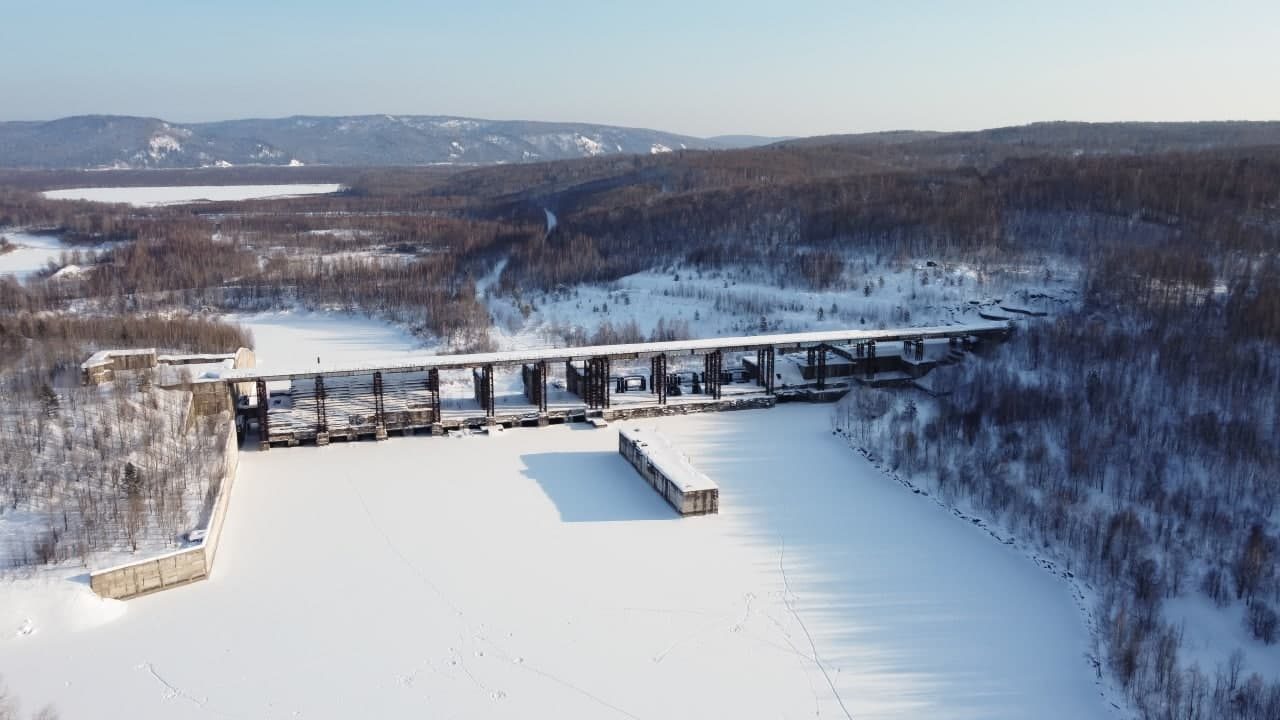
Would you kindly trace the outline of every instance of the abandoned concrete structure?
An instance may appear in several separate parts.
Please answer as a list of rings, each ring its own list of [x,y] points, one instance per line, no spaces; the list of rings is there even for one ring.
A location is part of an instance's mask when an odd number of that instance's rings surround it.
[[[1010,332],[1007,322],[885,330],[852,330],[566,348],[546,348],[477,354],[428,356],[402,363],[262,371],[249,367],[233,367],[195,379],[196,384],[224,384],[233,389],[242,429],[256,427],[261,447],[312,441],[322,445],[333,438],[386,437],[388,433],[427,430],[435,434],[466,427],[539,425],[595,416],[607,419],[696,411],[770,406],[778,399],[832,400],[845,390],[827,387],[831,377],[848,376],[874,381],[916,376],[936,364],[933,347],[941,347],[943,355]],[[446,412],[441,399],[441,372],[469,374],[471,389],[469,401]],[[779,395],[778,354],[805,353],[808,362],[800,363],[802,379]],[[494,378],[519,369],[519,394],[504,394]],[[268,383],[287,382],[292,388],[281,396],[269,393]],[[640,363],[648,360],[648,374]]]
[[[206,578],[211,570],[235,472],[237,440],[255,425],[260,448],[310,441],[322,446],[334,439],[387,438],[389,432],[425,429],[436,435],[451,429],[492,425],[537,425],[574,420],[602,421],[683,413],[772,407],[778,400],[836,400],[848,386],[828,381],[845,375],[873,383],[893,372],[915,377],[990,338],[1001,339],[1011,331],[1007,322],[925,328],[836,331],[423,357],[400,363],[274,371],[258,370],[252,350],[216,355],[158,355],[154,349],[99,351],[81,365],[85,384],[112,382],[120,372],[153,370],[156,384],[182,388],[192,392],[192,417],[234,411],[236,433],[228,432],[226,475],[219,488],[207,532],[193,547],[90,574],[93,589],[106,597],[129,597]],[[718,513],[720,489],[659,433],[632,427],[619,432],[619,451],[658,493],[682,515]],[[446,413],[441,395],[441,372],[470,374],[471,394]],[[520,392],[500,396],[495,374],[519,369]],[[795,384],[780,387],[779,355],[786,359]],[[284,384],[288,389],[271,394],[267,383]],[[552,374],[557,367],[564,367],[563,382]],[[883,350],[901,342],[901,352]]]
[[[619,429],[619,452],[656,491],[681,515],[698,515],[719,513],[719,488],[711,479],[694,468],[688,458],[671,444],[669,440],[656,431],[633,427]]]

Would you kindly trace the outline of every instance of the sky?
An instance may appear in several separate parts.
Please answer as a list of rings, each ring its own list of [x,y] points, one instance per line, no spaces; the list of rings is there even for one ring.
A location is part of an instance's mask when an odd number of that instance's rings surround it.
[[[1123,0],[925,2],[918,0],[670,1],[666,0],[382,2],[274,1],[6,0],[0,16],[0,120],[40,120],[91,113],[153,116],[179,122],[296,115],[437,114],[489,118],[587,122],[651,128],[700,136],[737,133],[792,136],[899,129],[964,130],[1048,120],[1280,120],[1280,1],[1203,2]]]

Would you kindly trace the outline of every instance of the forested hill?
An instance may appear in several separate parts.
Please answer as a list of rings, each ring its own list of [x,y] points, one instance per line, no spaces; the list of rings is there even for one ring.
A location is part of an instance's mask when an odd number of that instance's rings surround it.
[[[855,166],[908,168],[982,166],[1010,157],[1040,155],[1144,154],[1280,144],[1280,122],[1112,123],[1053,122],[969,132],[897,131],[787,139],[734,135],[699,138],[654,130],[589,124],[489,120],[443,116],[370,115],[334,117],[310,116],[179,124],[153,118],[96,115],[71,117],[45,122],[0,122],[0,168],[53,169],[123,169],[314,165],[361,167],[432,165],[474,166],[520,164],[587,158],[605,161],[623,156],[660,158],[685,150],[716,150],[752,148],[824,155],[805,165],[791,166],[798,172]],[[505,182],[528,186],[519,173],[501,174]],[[574,170],[608,167],[588,164]]]
[[[522,245],[503,275],[509,285],[547,286],[609,280],[671,262],[717,265],[747,262],[800,271],[814,287],[839,274],[837,257],[857,253],[968,258],[1054,252],[1098,262],[1099,273],[1140,265],[1151,282],[1177,283],[1203,254],[1222,276],[1235,277],[1232,257],[1248,266],[1257,253],[1275,249],[1280,143],[1245,144],[1267,140],[1280,124],[1226,124],[1221,135],[1198,135],[1190,125],[1099,128],[1054,125],[1035,145],[1021,141],[1037,131],[995,131],[962,144],[937,135],[898,143],[803,142],[724,152],[688,152],[659,157],[620,157],[476,169],[450,175],[429,191],[438,202],[488,221],[541,223],[544,208],[555,213],[559,223],[547,242]],[[1096,149],[1108,130],[1123,131],[1107,151],[1078,149],[1088,136]],[[376,194],[380,189],[356,182],[354,192]]]
[[[131,168],[189,168],[217,166],[314,164],[356,166],[512,163],[585,157],[609,154],[651,154],[675,150],[735,147],[758,143],[761,139],[744,136],[704,139],[653,130],[578,123],[499,121],[442,116],[369,115],[338,117],[300,116],[276,119],[251,119],[182,124],[151,118],[120,116],[76,116],[45,122],[0,122],[0,167],[50,169]]]
[[[1048,122],[970,132],[896,131],[790,139],[763,146],[749,144],[732,152],[706,153],[678,152],[648,157],[603,156],[558,163],[528,163],[518,167],[478,168],[456,175],[448,190],[456,195],[498,197],[506,195],[541,196],[598,191],[602,186],[653,185],[671,193],[720,187],[785,183],[859,174],[890,171],[923,172],[954,169],[990,171],[1004,161],[1017,158],[1061,158],[1123,157],[1280,147],[1280,122],[1079,123],[1075,122]]]
[[[1234,121],[1205,121],[1201,122],[1044,122],[964,132],[932,132],[902,131],[845,135],[834,135],[792,139],[778,144],[788,146],[849,145],[882,145],[909,146],[910,151],[927,156],[959,150],[971,152],[983,147],[1019,148],[1021,153],[1050,151],[1072,154],[1118,153],[1135,154],[1277,144],[1280,140],[1280,122]]]

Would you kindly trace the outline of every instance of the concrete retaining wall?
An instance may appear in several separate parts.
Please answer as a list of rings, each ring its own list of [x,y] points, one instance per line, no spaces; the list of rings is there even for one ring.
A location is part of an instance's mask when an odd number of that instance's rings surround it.
[[[592,411],[588,411],[588,416],[597,413],[605,420],[614,420],[657,417],[697,413],[770,408],[774,406],[776,401],[773,396],[755,396],[757,397],[730,399],[693,403],[672,403],[667,405],[614,408]]]
[[[239,455],[237,434],[234,425],[228,427],[226,445],[224,451],[224,473],[217,496],[214,503],[203,544],[206,558],[206,573],[211,572],[228,508],[238,468]]]
[[[191,416],[204,416],[215,415],[220,412],[233,410],[231,394],[229,387],[221,383],[204,383],[191,385],[192,399]]]
[[[167,555],[92,573],[90,577],[90,586],[101,597],[124,599],[202,579],[208,575],[205,549],[201,546]]]
[[[99,596],[118,599],[125,599],[204,579],[211,572],[227,511],[238,465],[238,449],[236,433],[233,426],[228,425],[226,444],[224,450],[224,474],[219,484],[206,526],[206,533],[198,545],[158,556],[90,573],[90,586]]]

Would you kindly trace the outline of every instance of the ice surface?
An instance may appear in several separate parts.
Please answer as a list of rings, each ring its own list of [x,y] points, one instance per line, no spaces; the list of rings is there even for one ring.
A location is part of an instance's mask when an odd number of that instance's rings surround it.
[[[64,717],[97,717],[121,707],[137,718],[206,717],[799,717],[1095,718],[1111,716],[1094,683],[1085,624],[1062,580],[877,471],[830,433],[829,407],[803,406],[645,421],[672,439],[721,489],[720,516],[680,519],[617,453],[617,430],[564,426],[458,438],[417,437],[244,453],[212,580],[123,603],[98,600],[80,580],[0,582],[0,670],[28,708],[54,701]],[[260,367],[404,358],[424,352],[409,334],[361,316],[295,312],[234,316],[254,331]]]
[[[398,362],[422,352],[420,343],[406,332],[388,324],[349,314],[298,311],[226,315],[225,320],[243,325],[253,333],[256,366],[260,369],[273,370],[325,363],[351,363],[367,361],[373,358],[389,363]],[[272,383],[272,390],[288,388],[289,382]]]
[[[56,236],[36,234],[13,230],[0,230],[0,236],[6,237],[16,248],[9,252],[0,254],[0,276],[9,275],[21,280],[26,278],[39,271],[45,269],[51,260],[56,262],[63,251],[71,249]]]
[[[415,438],[245,453],[212,580],[130,601],[128,614],[91,630],[55,630],[19,636],[20,618],[0,638],[0,663],[14,692],[32,707],[55,701],[65,717],[98,717],[107,708],[128,708],[131,717],[526,717],[589,718],[823,717],[1092,718],[1109,716],[1085,660],[1086,628],[1059,579],[876,471],[829,433],[829,407],[785,406],[778,409],[663,419],[661,426],[721,488],[721,515],[681,519],[640,481],[616,449],[616,432],[565,426],[462,438]]]
[[[230,201],[333,193],[342,189],[340,184],[284,184],[280,185],[128,187],[104,188],[80,188],[46,191],[44,197],[57,200],[71,199],[110,203],[126,203],[136,206],[152,206],[178,204],[201,201]]]

